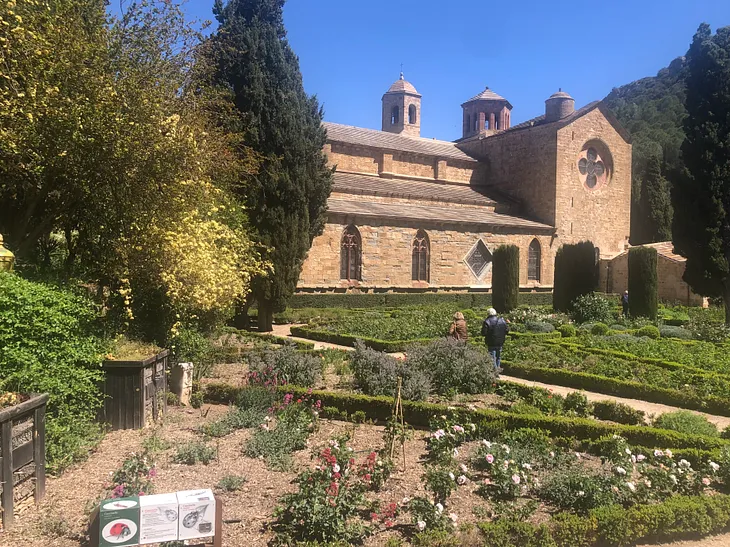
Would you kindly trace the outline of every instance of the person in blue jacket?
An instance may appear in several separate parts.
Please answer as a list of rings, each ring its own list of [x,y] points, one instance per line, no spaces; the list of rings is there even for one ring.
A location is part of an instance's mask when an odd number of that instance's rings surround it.
[[[497,312],[494,308],[490,308],[487,312],[488,317],[484,320],[481,333],[485,338],[485,343],[493,359],[495,369],[499,370],[501,367],[501,351],[506,339],[506,336],[509,331],[509,321],[503,318],[498,316]]]

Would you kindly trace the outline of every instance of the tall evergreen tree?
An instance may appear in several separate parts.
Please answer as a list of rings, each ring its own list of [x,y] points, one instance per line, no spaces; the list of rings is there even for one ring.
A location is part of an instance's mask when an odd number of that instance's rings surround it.
[[[681,148],[686,167],[682,176],[673,181],[672,201],[674,205],[673,240],[676,251],[687,257],[687,265],[684,278],[697,293],[709,296],[722,296],[725,305],[726,323],[730,324],[730,27],[721,28],[713,37],[709,25],[701,24],[689,49],[686,104],[688,115],[684,124],[686,138]]]
[[[315,236],[321,233],[325,223],[326,201],[331,191],[331,171],[327,166],[323,151],[326,135],[322,122],[323,113],[316,97],[307,95],[303,86],[298,59],[287,41],[282,12],[285,0],[230,0],[225,4],[220,0],[216,0],[214,12],[221,26],[203,48],[203,62],[211,64],[211,83],[232,91],[232,100],[241,117],[246,143],[262,156],[262,165],[251,184],[246,185],[241,197],[247,208],[252,226],[258,231],[261,242],[270,248],[269,258],[274,268],[273,275],[258,278],[254,284],[254,297],[258,304],[259,329],[266,331],[271,330],[273,312],[282,310],[295,289],[304,259]]]
[[[640,221],[642,225],[640,243],[650,243],[662,241],[667,241],[671,239],[671,226],[673,213],[670,199],[669,184],[666,178],[662,175],[661,162],[658,156],[651,156],[648,161],[645,174],[641,188],[641,194],[639,208]]]

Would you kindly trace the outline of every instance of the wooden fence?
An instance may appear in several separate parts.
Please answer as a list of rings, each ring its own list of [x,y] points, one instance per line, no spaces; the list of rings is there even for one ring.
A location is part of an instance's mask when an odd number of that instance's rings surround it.
[[[45,495],[45,416],[48,394],[33,396],[27,401],[0,411],[0,467],[2,519],[3,528],[7,530],[12,527],[15,513],[14,508],[16,502],[22,501],[33,495],[37,504]]]

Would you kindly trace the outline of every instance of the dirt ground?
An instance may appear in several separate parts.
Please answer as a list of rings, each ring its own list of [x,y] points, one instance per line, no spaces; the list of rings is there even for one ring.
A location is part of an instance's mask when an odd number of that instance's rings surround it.
[[[144,440],[154,434],[170,446],[156,454],[157,475],[154,479],[155,491],[159,493],[204,487],[213,487],[226,475],[241,475],[248,480],[238,492],[217,492],[223,501],[225,522],[223,545],[227,547],[264,547],[273,536],[266,527],[281,495],[296,489],[292,481],[297,471],[312,465],[311,450],[326,446],[329,439],[345,432],[351,432],[350,446],[354,449],[356,458],[359,462],[372,450],[383,446],[383,427],[322,420],[318,431],[310,437],[309,448],[294,454],[295,468],[288,472],[269,471],[262,460],[244,457],[241,449],[253,430],[238,430],[227,436],[209,443],[218,449],[217,460],[208,465],[198,464],[191,466],[172,463],[171,458],[176,446],[187,441],[202,439],[196,430],[201,424],[220,419],[229,409],[220,405],[206,405],[200,410],[171,407],[164,423],[157,428],[140,431],[119,431],[109,433],[89,459],[73,467],[57,478],[49,478],[46,498],[39,508],[30,507],[19,514],[15,529],[0,536],[0,547],[83,547],[90,512],[103,493],[111,474],[131,452],[140,451]],[[415,432],[413,439],[406,443],[406,470],[402,471],[400,458],[398,468],[381,492],[368,496],[383,503],[400,502],[403,498],[425,494],[421,482],[422,467],[418,463],[425,453],[425,432]],[[488,508],[488,502],[475,494],[473,484],[459,489],[450,497],[446,510],[457,514],[459,523],[476,522],[475,507]],[[730,534],[693,542],[680,542],[672,545],[676,547],[718,547],[730,545]],[[365,541],[367,546],[383,546],[394,531],[384,531]],[[466,461],[473,445],[463,445],[459,459]],[[395,521],[398,526],[409,525],[409,515],[405,512]],[[534,517],[540,522],[549,516],[542,510]]]

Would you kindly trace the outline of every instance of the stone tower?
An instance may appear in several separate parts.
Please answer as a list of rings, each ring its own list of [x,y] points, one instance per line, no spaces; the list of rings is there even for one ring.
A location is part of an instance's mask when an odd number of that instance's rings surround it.
[[[463,136],[464,138],[483,133],[504,130],[510,128],[510,121],[512,105],[503,97],[495,93],[487,87],[484,91],[462,104],[463,112]]]
[[[559,89],[559,91],[550,96],[546,101],[545,121],[549,123],[562,119],[573,113],[575,109],[574,100],[569,94]]]
[[[416,137],[420,137],[421,96],[412,84],[405,80],[402,71],[399,80],[392,84],[388,91],[382,96],[382,131]]]

